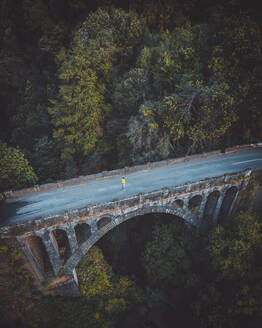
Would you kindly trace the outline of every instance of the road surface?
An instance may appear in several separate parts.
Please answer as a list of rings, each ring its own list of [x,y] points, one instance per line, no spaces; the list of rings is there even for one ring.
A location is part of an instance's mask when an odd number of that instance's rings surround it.
[[[10,199],[0,205],[0,226],[20,223],[37,218],[54,215],[75,209],[81,208],[100,203],[125,198],[129,196],[144,192],[148,192],[160,189],[164,187],[175,186],[197,181],[210,177],[214,177],[243,170],[247,168],[262,168],[262,148],[248,150],[243,150],[232,153],[218,155],[210,158],[194,160],[162,167],[131,173],[126,176],[126,190],[121,190],[121,177],[117,176],[107,177],[100,180],[92,181],[86,183],[33,194],[20,198]]]

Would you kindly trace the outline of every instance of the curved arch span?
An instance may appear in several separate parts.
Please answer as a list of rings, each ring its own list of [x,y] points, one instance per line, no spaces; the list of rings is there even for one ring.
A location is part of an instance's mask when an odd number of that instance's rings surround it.
[[[126,221],[135,217],[140,216],[147,214],[153,213],[166,214],[170,214],[179,217],[190,224],[195,225],[195,219],[194,215],[185,209],[178,208],[175,206],[152,206],[154,207],[143,208],[138,210],[132,211],[121,216],[117,216],[111,220],[108,224],[104,225],[101,229],[99,229],[92,234],[87,241],[82,244],[72,255],[67,261],[64,266],[64,272],[67,274],[72,274],[73,271],[82,258],[95,243],[100,239],[108,232],[118,225]]]

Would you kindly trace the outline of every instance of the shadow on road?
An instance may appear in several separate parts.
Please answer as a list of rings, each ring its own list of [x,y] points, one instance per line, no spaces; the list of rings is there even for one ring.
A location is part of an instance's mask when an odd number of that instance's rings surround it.
[[[28,204],[28,202],[24,201],[18,201],[10,203],[9,203],[5,201],[0,201],[0,226],[2,226],[6,224],[8,219],[9,218],[17,215],[17,210],[20,209]]]

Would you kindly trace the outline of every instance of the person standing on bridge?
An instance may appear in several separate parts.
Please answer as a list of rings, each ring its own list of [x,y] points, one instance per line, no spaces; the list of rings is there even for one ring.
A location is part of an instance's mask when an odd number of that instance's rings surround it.
[[[124,177],[121,178],[122,190],[125,190],[126,178]]]

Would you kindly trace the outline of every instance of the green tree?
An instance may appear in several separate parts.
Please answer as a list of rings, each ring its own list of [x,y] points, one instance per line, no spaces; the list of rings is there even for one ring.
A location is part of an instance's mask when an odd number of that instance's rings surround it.
[[[232,133],[237,136],[238,143],[241,139],[245,142],[250,142],[260,140],[261,136],[262,117],[260,107],[261,100],[262,62],[262,47],[261,26],[251,17],[245,12],[241,11],[236,15],[230,15],[222,9],[213,12],[213,21],[215,25],[214,34],[214,47],[209,62],[209,67],[212,74],[212,79],[221,83],[226,82],[229,87],[229,92],[235,100],[235,103],[240,119]]]
[[[158,97],[158,99],[168,95],[178,89],[185,84],[192,81],[201,80],[202,78],[201,72],[196,65],[198,58],[198,54],[196,50],[195,41],[194,28],[189,27],[187,28],[176,28],[171,32],[167,31],[163,32],[159,35],[159,43],[154,52],[154,64],[152,68],[153,82],[152,86],[155,93]]]
[[[29,186],[34,185],[37,181],[37,177],[29,163],[24,157],[23,153],[17,148],[10,147],[5,143],[0,143],[0,192],[6,191],[12,189],[18,189]]]
[[[202,60],[208,61],[211,50],[210,36],[205,25],[197,25],[189,28],[175,28],[172,34],[168,31],[161,33],[159,37],[158,46],[153,43],[150,49],[144,48],[141,53],[139,63],[145,67],[150,67],[151,75],[149,79],[153,93],[147,98],[152,102],[145,103],[142,110],[145,118],[153,129],[158,127],[160,132],[169,134],[172,147],[177,155],[181,152],[181,147],[185,148],[183,153],[190,153],[218,147],[222,138],[236,122],[238,118],[236,110],[235,100],[230,91],[230,87],[225,80],[221,81],[212,80],[207,74],[207,64]]]
[[[172,29],[176,26],[185,26],[190,24],[190,17],[189,17],[193,10],[195,1],[193,0],[179,1],[167,0],[164,2],[160,0],[148,0],[144,1],[140,0],[130,1],[130,8],[142,13],[145,17],[148,25],[152,30],[157,31],[162,31],[168,29]]]
[[[105,327],[106,328],[115,327],[118,319],[134,306],[141,302],[140,293],[137,287],[129,280],[123,277],[117,277],[113,274],[112,270],[105,260],[101,251],[98,247],[94,246],[89,251],[87,255],[83,258],[76,268],[78,276],[80,289],[82,293],[82,297],[76,298],[57,298],[42,299],[42,301],[27,318],[26,322],[32,327],[41,327],[54,326],[64,328],[70,327],[77,328],[81,328],[87,326],[93,328]]]
[[[57,57],[60,64],[60,78],[62,83],[60,87],[58,98],[52,100],[53,106],[48,109],[52,117],[52,121],[55,127],[54,136],[61,148],[62,152],[62,158],[65,160],[72,160],[78,155],[87,156],[94,150],[101,132],[101,125],[106,113],[110,107],[104,103],[104,99],[105,85],[98,80],[96,72],[92,66],[92,52],[87,48],[82,45],[80,39],[76,37],[74,49],[68,51],[62,50]]]
[[[126,56],[130,61],[130,55],[134,54],[133,48],[140,43],[144,27],[144,23],[142,17],[139,17],[134,11],[126,12],[121,9],[111,9],[113,8],[103,9],[99,8],[96,12],[90,14],[82,25],[80,31],[84,43],[88,44],[89,40],[96,40],[104,49],[114,47],[116,50],[118,63],[124,64]]]
[[[96,12],[90,14],[77,33],[74,38],[72,49],[61,51],[57,58],[59,66],[59,77],[61,82],[58,98],[52,100],[53,106],[48,110],[52,117],[52,121],[55,127],[54,137],[60,145],[63,159],[70,160],[89,155],[96,149],[99,140],[103,133],[103,123],[110,109],[107,99],[108,87],[111,77],[113,61],[119,57],[120,62],[132,48],[133,44],[141,33],[141,26],[135,14],[127,14],[120,10],[114,10],[108,11],[100,9]]]
[[[230,95],[226,93],[225,88],[216,85],[208,86],[204,85],[199,81],[190,85],[185,85],[181,91],[165,97],[160,101],[156,102],[148,110],[146,103],[143,107],[143,114],[148,121],[152,129],[159,128],[168,133],[174,149],[176,149],[177,145],[182,144],[186,152],[189,153],[213,148],[225,134],[237,119],[234,107],[234,100]]]
[[[96,151],[102,153],[108,151],[108,147],[104,133],[105,121],[110,111],[111,107],[109,102],[112,80],[113,64],[123,65],[126,60],[133,52],[133,47],[138,41],[142,32],[142,24],[134,13],[127,13],[119,9],[109,10],[100,9],[95,12],[90,14],[75,35],[71,49],[67,50],[61,50],[57,57],[57,61],[59,66],[59,74],[60,82],[59,93],[56,99],[51,99],[52,105],[49,110],[55,128],[54,132],[54,136],[61,149],[63,161],[75,162],[77,167]]]
[[[147,89],[148,86],[146,73],[143,69],[139,68],[135,68],[130,71],[124,75],[123,79],[116,85],[115,90],[113,97],[114,101],[114,104],[116,111],[123,115],[127,115],[129,116],[134,113],[138,111],[140,105],[146,100],[145,96],[148,90]]]
[[[206,278],[199,290],[198,298],[193,305],[194,310],[201,323],[201,327],[257,327],[261,320],[262,302],[261,298],[262,290],[261,276],[262,272],[262,243],[261,224],[252,214],[243,212],[229,220],[225,227],[219,226],[209,234],[208,238],[206,263],[209,263],[208,272],[205,276]]]
[[[199,277],[196,267],[200,243],[200,240],[197,233],[194,229],[187,229],[182,222],[167,224],[160,224],[154,227],[152,235],[152,241],[148,242],[143,257],[143,264],[146,272],[148,286],[154,291],[161,296],[159,302],[167,303],[176,311],[176,315],[179,316],[180,311],[184,311],[187,306],[188,301],[193,298],[198,286]]]
[[[22,321],[28,305],[33,299],[35,302],[37,293],[35,291],[32,282],[32,277],[24,265],[23,253],[10,240],[0,239],[0,259],[1,263],[0,268],[1,272],[0,279],[0,324],[4,327],[15,326],[16,320]],[[32,295],[34,291],[36,295]],[[18,321],[16,325],[19,325]]]
[[[176,318],[180,313],[184,317],[191,318],[191,324],[203,328],[257,327],[261,320],[262,301],[261,297],[262,291],[261,275],[262,271],[262,242],[261,223],[255,216],[248,213],[242,212],[228,220],[224,227],[218,226],[206,236],[200,236],[193,231],[187,230],[178,224],[160,225],[156,226],[153,232],[152,241],[147,244],[143,259],[148,281],[148,285],[152,292],[148,294],[148,302],[156,302],[160,304],[167,304],[172,307],[172,311],[177,313]]]
[[[77,268],[77,272],[79,281],[80,288],[82,295],[97,302],[97,310],[102,313],[121,312],[130,307],[135,300],[138,300],[138,291],[133,284],[133,283],[126,278],[122,277],[115,279],[112,269],[105,260],[102,252],[99,248],[94,246],[88,253],[88,255],[83,258]]]

